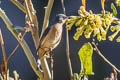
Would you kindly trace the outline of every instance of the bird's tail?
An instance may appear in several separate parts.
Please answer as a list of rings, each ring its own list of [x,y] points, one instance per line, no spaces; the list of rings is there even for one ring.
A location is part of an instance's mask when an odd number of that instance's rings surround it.
[[[42,70],[41,65],[41,59],[44,55],[45,54],[45,50],[41,48],[39,48],[37,52],[36,52],[38,56],[37,63],[37,68],[40,70]],[[38,52],[39,50],[39,54]]]

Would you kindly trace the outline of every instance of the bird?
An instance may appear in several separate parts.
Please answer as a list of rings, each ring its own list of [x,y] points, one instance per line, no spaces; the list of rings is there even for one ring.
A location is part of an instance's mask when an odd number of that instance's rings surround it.
[[[49,55],[52,50],[56,48],[59,44],[61,40],[63,30],[63,26],[65,23],[65,22],[68,18],[66,15],[62,14],[58,14],[56,15],[55,24],[53,24],[50,28],[50,29],[44,38],[42,39],[40,44],[37,50],[38,52],[39,50],[38,57],[41,58],[46,54],[48,54]]]

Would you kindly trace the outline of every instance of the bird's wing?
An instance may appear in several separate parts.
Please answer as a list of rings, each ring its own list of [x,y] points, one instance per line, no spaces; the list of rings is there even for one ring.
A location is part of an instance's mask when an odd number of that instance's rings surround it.
[[[42,38],[40,42],[41,44],[42,42],[50,30],[50,28],[47,28],[43,34]]]
[[[55,37],[55,31],[54,27],[51,27],[49,31],[45,37],[44,37],[42,41],[41,46],[46,46],[47,42],[49,43],[51,40],[54,35]]]
[[[59,31],[55,29],[57,28],[53,27],[55,26],[53,25],[50,30],[46,36],[43,40],[41,44],[42,47],[46,47],[54,49],[55,48],[56,48],[59,43],[60,43],[62,34],[63,33],[59,33]]]

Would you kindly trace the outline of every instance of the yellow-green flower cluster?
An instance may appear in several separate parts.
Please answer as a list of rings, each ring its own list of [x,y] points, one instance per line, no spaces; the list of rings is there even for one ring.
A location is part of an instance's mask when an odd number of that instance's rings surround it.
[[[120,25],[115,25],[117,26],[111,26],[110,29],[113,33],[114,32],[113,34],[108,37],[108,38],[111,42],[117,35],[120,31]],[[118,42],[119,42],[119,37],[115,40]]]
[[[84,33],[85,38],[90,38],[91,34],[93,34],[93,37],[97,37],[97,40],[101,41],[102,40],[106,40],[106,35],[108,31],[109,27],[112,32],[116,31],[116,32],[112,34],[112,35],[108,37],[110,41],[111,40],[112,41],[116,35],[117,35],[120,30],[119,28],[120,28],[119,24],[117,23],[119,23],[117,18],[114,17],[112,13],[108,12],[107,11],[103,13],[103,12],[99,14],[92,14],[94,13],[90,10],[88,13],[85,9],[84,6],[81,6],[79,10],[78,11],[79,16],[70,16],[70,17],[66,22],[67,26],[65,27],[69,30],[71,30],[73,25],[74,25],[78,28],[76,28],[76,32],[74,36],[72,37],[76,40],[78,40],[80,36]],[[118,24],[114,26],[111,26],[112,24],[113,23]]]

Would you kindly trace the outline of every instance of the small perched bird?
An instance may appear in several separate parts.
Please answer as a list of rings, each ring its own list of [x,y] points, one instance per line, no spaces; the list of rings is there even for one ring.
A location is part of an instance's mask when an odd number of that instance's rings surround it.
[[[38,47],[37,51],[40,50],[40,53],[38,55],[39,58],[43,57],[44,55],[48,53],[48,54],[54,49],[58,46],[61,40],[63,30],[63,26],[65,22],[68,17],[66,15],[62,14],[58,14],[57,16],[56,14],[56,20],[54,21],[56,21],[54,25],[51,26],[49,31],[46,36],[45,36],[41,42],[39,47]]]

